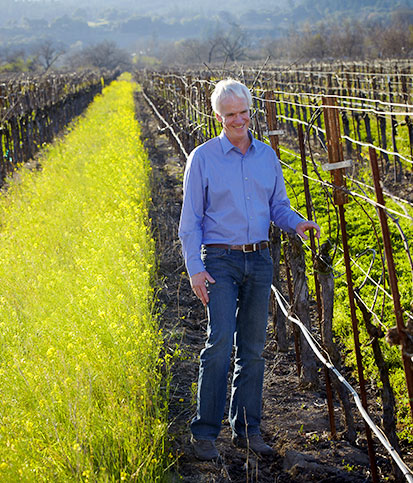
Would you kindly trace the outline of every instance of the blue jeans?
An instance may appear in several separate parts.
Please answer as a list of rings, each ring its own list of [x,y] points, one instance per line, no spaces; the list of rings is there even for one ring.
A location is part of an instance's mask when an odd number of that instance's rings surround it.
[[[209,295],[207,340],[200,357],[197,403],[197,413],[191,424],[191,431],[196,439],[204,439],[215,440],[219,434],[225,409],[228,373],[233,345],[235,346],[235,362],[232,383],[229,420],[234,435],[242,436],[260,433],[260,428],[264,366],[262,354],[264,347],[268,314],[268,307],[272,278],[272,261],[268,248],[250,253],[213,247],[204,247],[203,258],[206,269],[217,282],[208,286]]]

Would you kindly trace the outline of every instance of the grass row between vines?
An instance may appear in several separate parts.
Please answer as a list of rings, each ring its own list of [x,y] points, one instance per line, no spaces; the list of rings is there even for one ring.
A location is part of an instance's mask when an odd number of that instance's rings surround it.
[[[156,481],[161,479],[168,459],[165,453],[167,395],[161,373],[164,362],[161,357],[162,339],[153,310],[154,244],[148,226],[148,205],[150,201],[149,162],[139,137],[139,128],[134,116],[133,95],[136,85],[126,77],[105,88],[102,95],[97,97],[84,116],[74,124],[64,139],[47,148],[41,160],[42,171],[20,170],[19,181],[12,181],[0,201],[0,481]]]

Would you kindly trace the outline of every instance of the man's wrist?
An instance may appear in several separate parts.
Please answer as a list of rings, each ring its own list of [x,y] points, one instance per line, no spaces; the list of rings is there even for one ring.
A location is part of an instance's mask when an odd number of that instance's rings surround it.
[[[201,260],[200,259],[199,263],[188,264],[187,269],[188,274],[191,278],[192,277],[197,274],[202,272],[205,271],[205,268]]]

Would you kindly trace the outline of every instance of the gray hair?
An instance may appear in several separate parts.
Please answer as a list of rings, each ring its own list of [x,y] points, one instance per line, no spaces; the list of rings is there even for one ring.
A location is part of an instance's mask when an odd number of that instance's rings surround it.
[[[211,102],[213,110],[216,114],[221,114],[220,109],[221,103],[225,98],[230,97],[245,98],[245,99],[250,107],[252,103],[252,98],[251,94],[249,90],[245,85],[238,81],[234,79],[228,78],[229,79],[222,80],[217,83],[213,92],[211,96]]]

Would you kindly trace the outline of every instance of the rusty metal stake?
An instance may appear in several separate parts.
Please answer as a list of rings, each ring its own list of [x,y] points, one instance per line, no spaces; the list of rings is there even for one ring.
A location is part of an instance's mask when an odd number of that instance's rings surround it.
[[[312,211],[312,201],[309,187],[305,147],[303,129],[301,123],[298,126],[298,134],[301,158],[305,196],[306,200],[307,218],[311,222],[313,218]],[[336,439],[336,428],[334,414],[333,395],[329,370],[326,366],[323,366],[326,385],[327,401],[329,417],[331,437]],[[322,306],[320,284],[318,278],[317,271],[314,270],[314,279],[315,285],[320,333],[322,333],[321,329],[322,317]],[[315,266],[316,252],[316,245],[313,230],[310,230],[310,241],[312,256],[313,267]]]
[[[413,369],[411,359],[405,354],[406,338],[405,327],[400,299],[400,294],[398,288],[398,282],[394,262],[392,249],[389,230],[386,214],[384,208],[378,207],[378,211],[382,232],[390,285],[395,312],[397,329],[401,344],[402,357],[405,373],[411,413],[413,421]],[[380,182],[380,178],[376,150],[373,148],[369,148],[370,161],[377,200],[380,205],[384,206],[385,202]]]
[[[364,409],[367,411],[368,407],[367,402],[367,396],[364,375],[364,370],[360,345],[358,323],[356,312],[354,292],[352,278],[352,274],[347,236],[344,205],[338,205],[343,249],[345,263],[347,284],[349,299],[355,349],[361,398]],[[372,473],[372,479],[374,483],[379,482],[371,430],[365,421],[365,428],[367,440],[370,465]]]
[[[332,170],[333,183],[337,188],[334,189],[334,202],[338,206],[343,249],[346,272],[347,285],[351,316],[354,342],[362,405],[367,412],[368,408],[364,374],[364,370],[360,345],[358,323],[355,302],[348,242],[346,227],[345,212],[344,205],[347,201],[347,196],[342,188],[345,188],[345,182],[343,168]],[[324,113],[329,163],[338,163],[343,162],[343,150],[341,141],[339,115],[334,98],[323,98]],[[379,483],[378,473],[371,430],[365,421],[365,427],[368,449],[370,466],[373,483]]]

